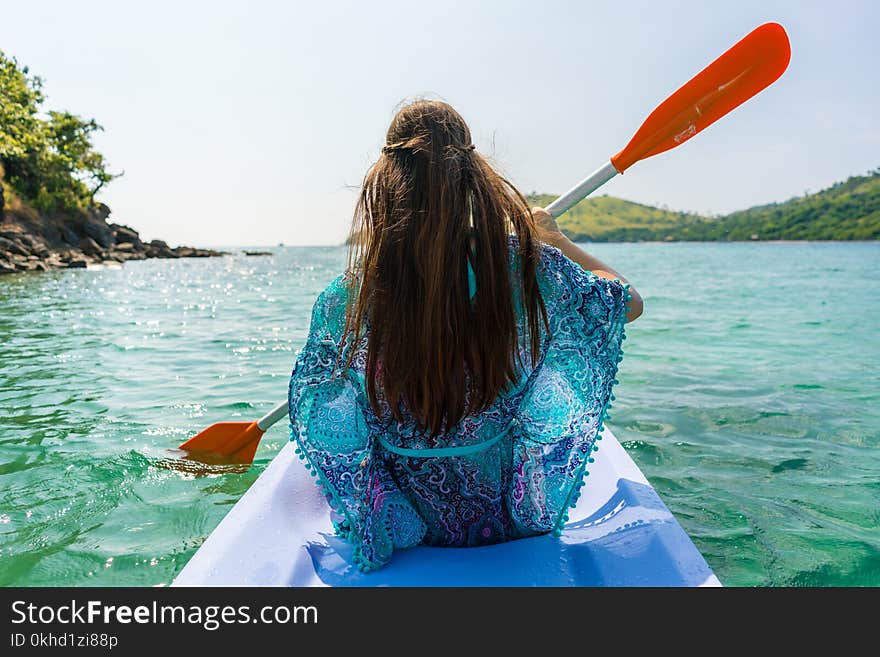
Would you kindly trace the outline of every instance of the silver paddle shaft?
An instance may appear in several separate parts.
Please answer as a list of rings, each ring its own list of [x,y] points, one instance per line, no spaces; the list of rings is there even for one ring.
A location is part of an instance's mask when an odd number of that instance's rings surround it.
[[[610,160],[567,192],[548,205],[545,209],[552,217],[557,218],[573,206],[614,177],[618,172]]]
[[[264,432],[280,420],[288,415],[288,401],[286,400],[279,404],[271,411],[257,421],[257,425],[260,430]]]

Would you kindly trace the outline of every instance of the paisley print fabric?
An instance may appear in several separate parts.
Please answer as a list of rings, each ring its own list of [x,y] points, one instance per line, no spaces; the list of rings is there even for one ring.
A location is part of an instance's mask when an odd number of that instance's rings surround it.
[[[338,533],[353,544],[357,566],[366,572],[388,563],[394,550],[419,545],[460,547],[485,545],[553,531],[560,532],[594,459],[622,351],[628,285],[595,277],[551,246],[543,245],[537,279],[548,313],[549,327],[543,332],[540,359],[523,367],[519,381],[505,390],[485,412],[464,418],[454,430],[433,439],[419,431],[417,423],[405,413],[403,422],[394,421],[389,409],[377,416],[367,401],[364,380],[366,338],[357,343],[351,368],[333,370],[340,352],[348,288],[354,282],[343,274],[325,289],[314,304],[308,338],[294,365],[289,388],[291,440],[297,442],[296,450],[325,492]],[[512,281],[517,275],[517,242],[512,236],[509,243]]]

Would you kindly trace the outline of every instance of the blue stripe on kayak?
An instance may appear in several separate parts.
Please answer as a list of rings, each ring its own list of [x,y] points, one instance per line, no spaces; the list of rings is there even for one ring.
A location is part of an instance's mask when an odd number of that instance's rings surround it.
[[[306,546],[316,576],[322,584],[333,586],[698,586],[711,580],[713,573],[697,549],[651,487],[638,482],[620,478],[616,492],[606,504],[588,517],[566,525],[561,540],[548,534],[489,546],[464,549],[417,547],[397,552],[389,566],[367,574],[351,569],[351,545],[339,537],[324,534],[321,541],[311,541]],[[617,518],[629,521],[621,525]]]

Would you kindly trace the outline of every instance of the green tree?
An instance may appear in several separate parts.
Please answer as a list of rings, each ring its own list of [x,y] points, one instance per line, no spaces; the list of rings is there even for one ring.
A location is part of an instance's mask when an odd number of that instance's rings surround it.
[[[94,133],[102,129],[94,119],[83,119],[69,112],[50,111],[41,116],[41,108],[45,99],[40,78],[32,75],[13,58],[9,58],[0,50],[0,162],[6,180],[14,192],[41,210],[59,210],[88,207],[95,204],[95,195],[108,183],[121,174],[111,173],[103,155],[95,150],[92,141]]]

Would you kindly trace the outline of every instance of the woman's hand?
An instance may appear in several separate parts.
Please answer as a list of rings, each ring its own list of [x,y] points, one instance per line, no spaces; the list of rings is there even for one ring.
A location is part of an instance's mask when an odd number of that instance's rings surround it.
[[[595,275],[607,279],[618,279],[625,283],[629,283],[626,279],[611,267],[573,243],[560,230],[556,221],[544,208],[534,207],[531,211],[538,230],[538,236],[542,241],[560,249],[564,255]],[[643,300],[635,288],[630,285],[629,290],[632,298],[627,308],[627,322],[633,321],[643,313]]]
[[[541,240],[552,245],[556,245],[563,236],[555,219],[543,208],[537,206],[530,209],[538,231],[538,235]]]

